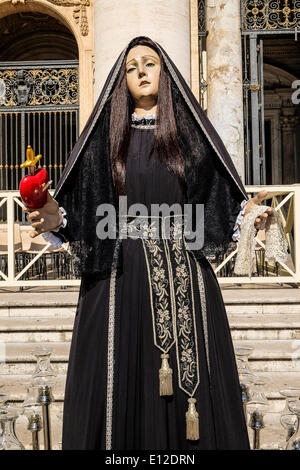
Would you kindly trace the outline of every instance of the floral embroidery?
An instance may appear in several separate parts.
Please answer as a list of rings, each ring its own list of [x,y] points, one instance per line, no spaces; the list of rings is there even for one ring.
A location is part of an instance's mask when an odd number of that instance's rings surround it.
[[[142,238],[148,272],[149,283],[154,330],[153,333],[156,346],[166,354],[174,343],[173,324],[172,318],[173,314],[171,302],[171,287],[166,267],[166,255],[162,241],[162,239],[156,238]],[[149,225],[143,224],[143,229],[148,231],[149,235],[153,233],[153,226]]]
[[[176,342],[178,374],[180,387],[192,397],[199,383],[199,371],[198,358],[197,335],[195,317],[193,293],[192,274],[189,264],[188,255],[185,248],[184,239],[180,239],[176,238],[178,233],[182,233],[182,222],[175,218],[170,227],[170,240],[168,240],[168,247],[170,255],[170,266],[172,270],[174,291],[175,295],[176,321]]]
[[[148,274],[153,326],[154,343],[162,352],[167,353],[175,342],[179,387],[192,397],[199,383],[198,349],[193,290],[192,272],[183,236],[183,230],[182,215],[165,218],[159,217],[154,221],[138,215],[133,221],[128,222],[126,228],[130,236],[141,238],[144,250]],[[162,238],[157,236],[160,228],[159,222],[161,226]]]

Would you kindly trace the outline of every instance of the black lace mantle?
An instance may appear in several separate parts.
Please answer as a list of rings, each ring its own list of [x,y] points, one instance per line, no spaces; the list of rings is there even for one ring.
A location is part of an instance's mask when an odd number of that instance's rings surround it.
[[[79,275],[96,275],[101,279],[108,278],[113,269],[117,269],[117,276],[123,272],[122,256],[114,257],[116,239],[98,240],[95,228],[100,219],[96,215],[96,209],[100,204],[108,203],[118,207],[112,179],[109,150],[110,96],[131,42],[122,52],[113,67],[84,129],[74,147],[56,189],[54,197],[66,210],[68,215],[68,225],[55,234],[65,241],[69,241],[71,249],[77,262],[77,271]],[[232,240],[233,227],[243,199],[248,199],[247,193],[232,161],[220,137],[195,98],[181,74],[162,47],[157,44],[162,53],[165,67],[171,78],[171,91],[180,147],[185,163],[188,202],[194,206],[198,203],[205,204],[205,235],[203,249],[193,251],[197,259],[225,252],[231,244],[236,245]],[[131,125],[149,125],[148,117],[143,122],[133,121]],[[150,124],[155,126],[155,118]]]

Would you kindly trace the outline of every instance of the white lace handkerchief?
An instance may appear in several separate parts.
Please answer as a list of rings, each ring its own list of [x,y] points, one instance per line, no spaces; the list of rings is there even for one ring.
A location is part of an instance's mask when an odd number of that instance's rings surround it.
[[[238,252],[236,258],[234,269],[234,274],[239,275],[246,275],[250,277],[252,273],[257,273],[255,259],[255,248],[256,244],[255,235],[255,227],[254,225],[255,219],[269,208],[269,206],[259,205],[254,205],[247,215],[243,217],[240,228],[240,238],[238,242]],[[265,259],[269,264],[274,265],[276,261],[281,262],[286,264],[288,256],[288,245],[285,236],[280,217],[277,211],[273,210],[272,215],[269,215],[261,228],[265,228]]]

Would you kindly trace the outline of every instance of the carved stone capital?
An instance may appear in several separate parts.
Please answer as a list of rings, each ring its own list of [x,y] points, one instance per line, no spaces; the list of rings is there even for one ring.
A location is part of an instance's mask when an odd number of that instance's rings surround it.
[[[68,7],[73,7],[73,15],[75,22],[79,25],[82,36],[87,36],[89,32],[88,20],[87,19],[86,7],[90,6],[90,0],[45,0],[51,3],[59,6]]]
[[[295,115],[289,115],[285,116],[280,116],[280,123],[281,127],[284,132],[294,132],[295,128],[299,121],[299,117]]]

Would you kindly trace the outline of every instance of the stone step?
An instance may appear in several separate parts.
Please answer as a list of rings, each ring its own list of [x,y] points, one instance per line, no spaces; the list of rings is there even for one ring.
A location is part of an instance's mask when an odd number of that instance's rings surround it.
[[[76,311],[76,305],[54,306],[49,305],[41,306],[37,304],[34,306],[23,306],[23,305],[12,307],[4,307],[0,308],[0,322],[1,324],[4,318],[13,317],[22,317],[26,318],[35,317],[47,317],[51,318],[62,317],[70,317],[74,318]]]
[[[0,342],[37,342],[48,341],[52,342],[67,341],[71,341],[74,320],[74,316],[51,317],[16,317],[15,316],[2,318],[0,322]],[[271,315],[235,315],[229,314],[228,318],[232,334],[234,340],[257,340],[262,339],[277,340],[300,339],[300,317],[293,314]]]
[[[250,346],[255,349],[249,358],[250,361],[268,361],[273,360],[299,362],[300,358],[300,338],[293,341],[287,340],[263,340],[258,339],[254,340],[233,341],[236,346]],[[13,363],[35,362],[35,358],[31,353],[33,349],[44,346],[53,349],[52,358],[53,362],[67,362],[69,353],[70,342],[50,342],[13,342],[1,343],[2,349],[2,362]]]
[[[0,317],[63,317],[74,316],[76,310],[79,294],[78,289],[69,290],[61,289],[58,291],[45,290],[45,292],[1,292],[0,297]],[[222,289],[222,293],[226,309],[228,315],[275,314],[300,314],[300,290],[291,288],[289,289],[249,289],[237,288],[235,289]]]
[[[1,363],[1,374],[8,375],[17,375],[24,374],[28,375],[32,374],[32,373],[35,368],[35,362],[4,362],[6,363]],[[66,374],[67,370],[67,365],[68,365],[67,361],[63,361],[65,362],[55,362],[55,367],[58,374]]]
[[[232,339],[235,341],[244,340],[248,340],[250,341],[258,339],[261,340],[294,340],[299,338],[299,331],[292,330],[260,329],[262,330],[255,329],[251,330],[251,329],[246,330],[238,329],[233,329],[232,332]]]
[[[249,361],[273,360],[299,362],[300,360],[300,339],[292,341],[288,340],[263,340],[258,339],[254,340],[233,341],[235,346],[249,346],[254,348],[253,353],[249,357]]]
[[[225,304],[298,304],[300,305],[300,289],[281,287],[278,286],[270,288],[260,288],[262,287],[253,288],[246,286],[231,288],[221,288],[222,294]]]
[[[287,361],[275,360],[261,360],[257,361],[250,361],[251,365],[251,367],[257,371],[264,372],[284,372],[282,371],[291,372],[296,372],[300,373],[300,361],[291,361],[285,360]]]
[[[70,342],[37,342],[39,343],[31,342],[10,342],[1,344],[4,345],[2,358],[4,359],[3,363],[35,363],[36,361],[35,357],[33,356],[32,351],[38,348],[42,347],[49,348],[53,350],[51,358],[51,362],[67,362],[68,360],[70,346]]]
[[[1,292],[0,301],[0,308],[8,307],[23,306],[28,307],[38,305],[42,306],[46,306],[51,305],[51,306],[70,305],[76,305],[78,298],[78,289],[76,290],[57,289],[54,291],[47,290],[45,287],[45,290],[36,292],[32,291],[5,292]]]
[[[258,314],[250,314],[241,315],[229,314],[228,318],[231,330],[233,340],[280,340],[292,340],[300,338],[300,315],[290,314],[270,314],[266,315]]]
[[[259,340],[242,340],[234,341],[234,346],[250,346],[255,349],[249,358],[253,368],[259,371],[300,371],[300,340]],[[31,373],[32,365],[35,361],[35,357],[32,355],[32,351],[38,347],[43,346],[53,349],[51,358],[56,364],[61,374],[65,372],[69,354],[70,342],[46,342],[42,342],[13,342],[1,343],[1,368],[4,373],[20,374],[22,370],[24,374]]]
[[[1,388],[1,392],[4,392],[9,395],[9,400],[15,401],[20,403],[24,401],[26,396],[26,386],[28,382],[31,382],[32,378],[30,374],[20,374],[18,375],[14,374],[10,374],[6,375],[2,374],[0,377],[0,384],[4,384]],[[62,374],[58,374],[55,380],[55,384],[53,387],[53,393],[55,401],[64,401],[64,396],[66,377],[66,373]],[[34,367],[31,368],[34,370]]]
[[[300,329],[300,315],[298,316],[294,314],[287,314],[284,313],[280,314],[270,314],[266,315],[262,314],[254,314],[256,315],[248,314],[241,315],[237,314],[228,314],[228,318],[232,329],[272,329],[284,329],[289,329],[287,330],[296,329]]]
[[[251,362],[251,367],[257,371],[262,372],[295,372],[300,373],[300,361],[294,361],[264,360]],[[34,364],[29,362],[7,362],[1,364],[1,374],[14,374],[18,375],[23,373],[26,374],[31,374],[34,368]],[[67,354],[64,361],[55,363],[58,373],[62,374],[66,373],[67,369]]]
[[[51,317],[49,318],[58,317],[67,317],[69,316],[74,317],[76,311],[77,301],[72,304],[58,302],[55,304],[45,302],[44,304],[36,303],[33,305],[25,305],[21,302],[18,304],[10,306],[4,305],[0,306],[0,318],[13,317]],[[276,314],[289,314],[300,315],[300,304],[280,304],[282,305],[272,304],[265,305],[257,304],[225,304],[227,315],[241,315],[239,316],[261,314],[259,315]]]
[[[221,291],[225,304],[300,304],[300,289],[275,287],[271,288],[253,288],[245,287],[225,288],[221,286]],[[66,289],[52,288],[47,287],[43,288],[39,288],[23,291],[19,291],[8,290],[1,292],[0,301],[0,307],[25,305],[28,306],[34,306],[38,303],[40,305],[57,305],[64,304],[73,305],[78,303],[79,287],[74,287]]]
[[[260,432],[261,450],[278,450],[279,443],[284,441],[285,437],[285,431],[280,424],[279,415],[275,413],[266,413],[264,420],[265,428]],[[63,403],[56,402],[51,404],[50,412],[51,420],[52,450],[61,450],[62,434],[62,419]],[[25,447],[26,450],[32,450],[31,439],[31,433],[27,429],[28,422],[26,416],[22,415],[16,420],[16,435]],[[248,432],[251,448],[253,447],[253,431],[248,427]],[[43,430],[39,434],[40,450],[43,450]]]
[[[71,318],[66,317],[61,318],[53,317],[55,318],[33,317],[26,318],[20,317],[7,317],[2,319],[0,323],[0,333],[5,332],[11,332],[34,331],[72,331],[74,320]]]
[[[268,412],[264,417],[265,428],[261,432],[261,448],[266,450],[277,449],[280,442],[284,441],[285,437],[285,431],[280,422],[280,415],[277,413]],[[50,409],[50,413],[52,436],[52,450],[61,450],[62,430],[62,424],[63,402],[57,402],[52,403]],[[27,429],[28,422],[26,416],[20,415],[16,422],[16,434],[24,446],[26,450],[32,450],[31,439],[31,433]],[[253,447],[253,431],[248,427],[248,433],[251,447]],[[39,432],[40,449],[43,450],[43,431]],[[21,404],[15,401],[14,405],[20,406]],[[249,423],[249,414],[247,418],[247,423]]]
[[[300,361],[300,339],[292,341],[288,340],[256,340],[233,341],[236,346],[250,346],[255,349],[249,358],[250,361],[274,360],[285,361],[291,361],[296,362]],[[32,350],[38,347],[45,347],[53,349],[52,360],[55,362],[67,362],[69,353],[70,342],[50,342],[14,342],[2,343],[3,349],[3,354],[4,362],[11,363],[35,362],[35,359],[31,353]]]
[[[294,316],[300,314],[300,305],[296,303],[296,304],[249,304],[245,303],[241,304],[229,304],[225,303],[225,306],[227,315],[234,315],[238,316],[251,315],[275,315],[273,314],[282,315],[286,314],[290,315],[293,314]]]
[[[78,299],[78,291],[66,291],[62,289],[60,291],[54,292],[50,291],[40,292],[4,292],[0,294],[0,317],[51,317],[74,317],[76,310]]]
[[[271,374],[258,374],[267,382],[264,388],[266,396],[269,398],[269,409],[264,418],[265,426],[261,433],[261,447],[265,449],[277,449],[280,442],[284,440],[285,436],[285,432],[280,423],[280,413],[284,407],[284,398],[279,394],[279,390],[288,386],[299,386],[299,374],[280,373],[280,374],[273,373]],[[51,418],[53,441],[53,449],[60,449],[62,423],[63,395],[65,383],[65,376],[58,376],[56,385],[54,386],[53,391],[55,402],[51,404]],[[24,384],[27,379],[28,381],[28,376],[20,376],[10,377],[6,380],[7,386],[5,391],[10,394],[10,398],[16,405],[21,406],[26,394]],[[20,416],[17,421],[16,431],[18,436],[27,449],[31,448],[30,440],[31,436],[27,429],[27,421],[24,416]],[[253,432],[248,426],[249,438],[252,445],[253,436]],[[40,433],[40,442],[44,442]]]
[[[266,395],[269,400],[276,401],[283,403],[285,399],[279,392],[283,389],[289,387],[296,387],[300,389],[300,375],[297,371],[293,372],[278,371],[280,372],[272,371],[262,372],[254,370],[254,374],[259,378],[264,381],[265,384],[263,388]],[[254,369],[252,364],[249,365]]]
[[[265,417],[266,428],[261,433],[262,449],[278,449],[278,443],[284,439],[284,431],[280,424],[280,413],[284,406],[284,399],[278,391],[288,386],[300,387],[300,315],[300,289],[284,288],[227,288],[221,288],[235,345],[252,346],[254,350],[249,362],[254,372],[265,380],[265,392],[270,404],[269,410]],[[36,359],[30,352],[36,347],[45,346],[53,349],[52,361],[58,373],[57,382],[53,390],[55,401],[51,406],[51,417],[53,433],[53,449],[60,449],[62,413],[63,402],[70,343],[78,299],[78,289],[56,291],[49,289],[42,292],[7,292],[0,294],[0,361],[1,365],[0,386],[5,385],[5,391],[18,405],[25,399],[26,389],[25,384],[35,367]],[[21,416],[17,422],[16,430],[26,449],[30,449],[31,434],[27,429],[27,417]],[[252,430],[249,428],[249,436],[252,442]]]
[[[279,393],[281,389],[288,387],[296,387],[300,388],[300,374],[297,372],[258,372],[254,371],[254,374],[265,381],[264,390],[267,397],[273,403],[277,403],[281,406],[284,400],[283,396]],[[16,401],[22,401],[25,399],[26,391],[26,384],[31,378],[30,374],[0,374],[0,384],[3,384],[1,390],[10,395],[10,399]],[[56,401],[63,401],[65,388],[66,374],[58,374],[56,378],[56,383],[53,389]],[[274,408],[274,412],[279,410]],[[30,370],[33,371],[34,367]]]
[[[52,349],[51,361],[54,363],[58,373],[62,374],[66,374],[70,346],[70,342],[46,342],[14,342],[0,343],[1,348],[0,353],[1,370],[2,374],[11,374],[15,375],[24,374],[31,374],[34,368],[37,359],[33,356],[32,351],[40,347],[44,347]]]
[[[52,318],[48,317],[10,317],[2,318],[0,322],[0,342],[44,342],[42,341],[58,342],[71,341],[74,321],[74,316],[68,316],[64,317],[56,317]]]
[[[280,413],[284,407],[284,398],[279,394],[279,390],[288,386],[296,386],[300,387],[300,374],[296,373],[280,372],[274,372],[270,373],[255,373],[265,381],[264,391],[269,401],[269,409],[264,419],[266,427],[261,434],[261,446],[265,449],[277,449],[279,441],[283,441],[285,432],[280,424]],[[53,389],[53,393],[55,401],[51,406],[51,418],[53,441],[53,449],[59,449],[61,440],[63,398],[65,385],[65,374],[60,374],[57,378],[57,382]],[[29,378],[28,375],[10,375],[6,377],[2,375],[0,379],[6,384],[5,392],[10,394],[10,399],[20,406],[26,395],[26,389],[25,384]],[[18,436],[28,450],[31,448],[30,440],[31,436],[27,428],[27,419],[22,415],[17,421],[16,431]],[[249,438],[252,442],[253,436],[252,431],[249,427]],[[40,434],[41,447],[42,449],[42,434]]]
[[[261,372],[278,372],[282,371],[291,372],[300,372],[300,340],[298,339],[291,340],[281,339],[274,340],[264,339],[254,339],[250,340],[233,340],[234,346],[249,346],[254,348],[253,352],[249,357],[249,362],[252,368]]]

